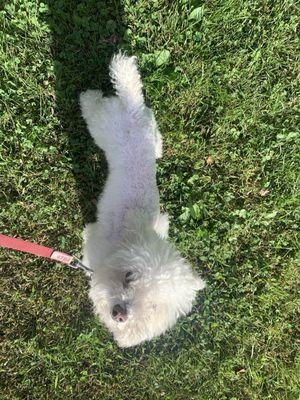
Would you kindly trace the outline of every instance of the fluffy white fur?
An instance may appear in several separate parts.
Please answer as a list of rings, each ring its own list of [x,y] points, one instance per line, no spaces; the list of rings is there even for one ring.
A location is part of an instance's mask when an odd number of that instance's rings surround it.
[[[162,155],[162,142],[153,113],[145,104],[142,92],[142,84],[136,63],[136,58],[118,54],[113,57],[110,66],[110,75],[116,91],[116,96],[107,98],[103,97],[101,91],[89,90],[81,94],[80,101],[83,116],[87,123],[89,130],[97,145],[105,151],[109,166],[109,173],[104,191],[98,203],[97,222],[86,227],[84,234],[84,263],[94,270],[91,282],[90,295],[95,311],[113,335],[119,346],[124,347],[133,346],[161,334],[174,325],[178,317],[189,313],[197,291],[204,288],[204,281],[194,273],[188,264],[168,241],[168,215],[160,213],[158,189],[156,183],[156,172],[155,159]],[[121,321],[112,316],[118,314],[116,308],[120,311]]]

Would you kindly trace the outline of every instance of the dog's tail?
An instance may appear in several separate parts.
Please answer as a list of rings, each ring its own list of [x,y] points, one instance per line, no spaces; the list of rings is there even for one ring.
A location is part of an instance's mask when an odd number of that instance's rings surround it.
[[[117,53],[112,59],[110,65],[110,73],[111,79],[117,94],[126,108],[129,112],[135,114],[142,110],[144,105],[144,99],[142,91],[142,83],[138,69],[135,56],[130,57],[126,56],[121,53]]]

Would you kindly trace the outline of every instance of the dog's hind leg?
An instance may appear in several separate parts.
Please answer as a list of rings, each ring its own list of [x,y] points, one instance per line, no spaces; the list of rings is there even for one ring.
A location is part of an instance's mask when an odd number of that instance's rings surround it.
[[[162,153],[163,147],[162,137],[157,125],[153,111],[150,108],[146,107],[145,108],[145,112],[147,116],[150,120],[151,121],[152,129],[154,137],[155,155],[157,159],[162,157]]]
[[[93,118],[95,118],[95,114],[96,115],[101,103],[103,96],[102,97],[102,92],[99,90],[88,90],[85,92],[81,93],[80,98],[80,104],[82,112],[84,118],[88,123],[92,122]]]
[[[115,133],[116,131],[113,126],[113,120],[112,116],[116,116],[115,120],[120,114],[120,108],[118,99],[115,96],[110,98],[103,98],[102,92],[99,90],[88,90],[80,94],[80,105],[82,112],[82,114],[88,126],[89,131],[95,142],[101,149],[107,152],[116,141]]]

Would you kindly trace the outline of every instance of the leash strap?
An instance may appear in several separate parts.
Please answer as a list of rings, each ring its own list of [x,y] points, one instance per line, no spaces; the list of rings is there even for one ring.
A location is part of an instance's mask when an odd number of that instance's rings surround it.
[[[55,250],[51,248],[30,242],[0,234],[0,246],[10,249],[24,252],[38,256],[51,259],[69,266],[75,269],[82,269],[86,272],[91,274],[92,270],[81,263],[81,261],[76,257],[60,251]]]

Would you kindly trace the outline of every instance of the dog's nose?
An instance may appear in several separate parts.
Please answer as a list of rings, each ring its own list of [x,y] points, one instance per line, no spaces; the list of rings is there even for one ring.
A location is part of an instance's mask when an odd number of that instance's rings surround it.
[[[125,322],[127,319],[127,315],[126,308],[120,305],[121,304],[117,304],[113,307],[112,311],[112,315],[113,319],[117,321],[118,322]]]

